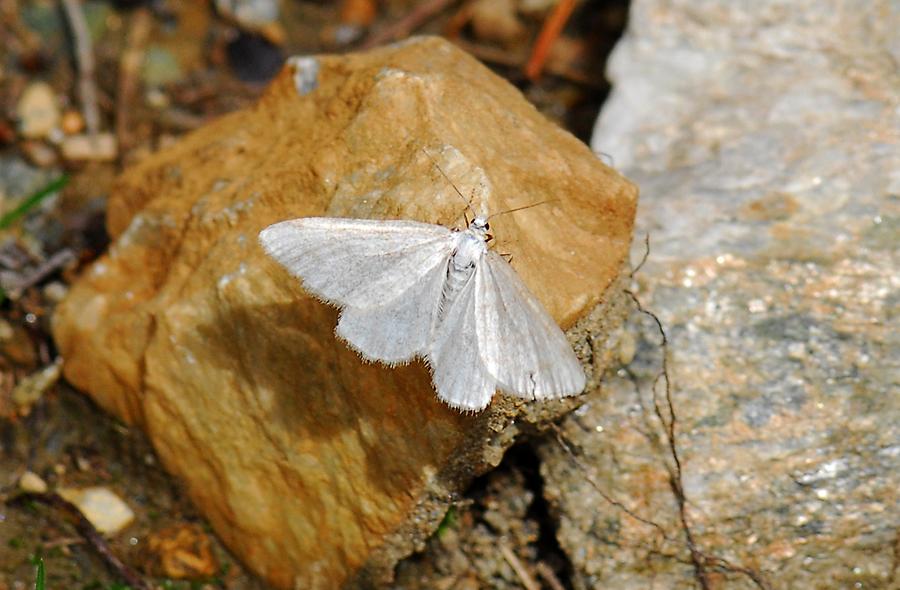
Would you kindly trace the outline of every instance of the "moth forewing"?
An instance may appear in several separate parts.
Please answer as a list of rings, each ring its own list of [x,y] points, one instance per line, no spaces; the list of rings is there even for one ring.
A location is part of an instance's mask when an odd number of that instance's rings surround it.
[[[263,230],[258,237],[265,251],[301,281],[308,292],[342,309],[336,333],[363,357],[395,366],[421,356],[429,364],[438,398],[455,408],[477,412],[487,406],[497,388],[526,399],[543,399],[578,394],[585,388],[585,376],[562,331],[501,255],[488,249],[489,225],[486,216],[476,216],[463,231],[451,231],[443,226],[403,220],[372,220],[333,218],[304,218],[277,223]]]

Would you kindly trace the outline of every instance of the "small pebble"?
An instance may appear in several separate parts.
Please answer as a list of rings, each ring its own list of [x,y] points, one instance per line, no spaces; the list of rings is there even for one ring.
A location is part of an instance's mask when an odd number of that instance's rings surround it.
[[[16,106],[16,114],[19,119],[19,130],[22,136],[28,139],[40,139],[45,138],[60,124],[60,113],[55,93],[50,85],[44,82],[33,82],[26,87]]]
[[[54,127],[49,133],[46,138],[48,142],[55,145],[59,145],[63,140],[66,136],[61,127]]]
[[[320,38],[326,45],[339,47],[348,45],[356,41],[362,37],[366,30],[365,28],[354,24],[339,24],[341,25],[327,27],[323,28]]]
[[[57,163],[58,157],[56,150],[42,141],[30,140],[21,142],[19,146],[23,154],[31,163],[40,168],[48,168],[53,166]]]
[[[623,366],[627,366],[633,361],[637,351],[637,341],[635,337],[632,333],[623,330],[620,338],[618,351],[619,361]]]
[[[68,292],[68,287],[63,283],[58,281],[54,281],[44,286],[44,296],[52,303],[59,303],[65,297]]]
[[[220,14],[234,20],[237,24],[250,30],[254,30],[263,25],[277,21],[279,17],[279,3],[275,0],[216,0],[215,5]]]
[[[477,0],[472,6],[471,24],[476,36],[480,39],[509,45],[521,40],[527,31],[524,25],[518,18],[513,0]]]
[[[67,135],[72,135],[82,132],[85,126],[84,120],[80,112],[74,109],[68,109],[63,113],[61,126],[63,132]]]
[[[11,393],[11,398],[21,415],[27,415],[34,404],[41,398],[44,393],[57,382],[61,374],[62,359],[58,357],[55,362],[32,374],[20,380]]]
[[[82,456],[80,455],[75,457],[75,464],[78,470],[82,472],[91,472],[92,468],[90,461]]]
[[[15,332],[12,326],[9,322],[4,319],[0,318],[0,341],[8,341],[12,339],[15,334]]]
[[[148,106],[157,109],[163,109],[168,108],[171,104],[171,100],[167,94],[157,87],[150,87],[145,94],[145,101]]]
[[[98,531],[108,535],[112,535],[120,531],[133,521],[135,516],[133,511],[122,499],[106,487],[89,487],[84,489],[66,488],[58,490],[59,495],[76,506]]]
[[[161,86],[181,80],[184,75],[181,64],[175,54],[165,47],[155,45],[151,45],[146,49],[143,62],[141,66],[141,79],[146,87]]]
[[[42,478],[32,471],[27,471],[19,478],[19,488],[25,492],[38,493],[45,493],[48,489],[48,485]]]
[[[66,160],[73,161],[91,160],[98,161],[107,161],[115,159],[118,153],[116,139],[111,133],[100,133],[94,136],[84,134],[68,136],[63,141],[61,146],[63,156]]]

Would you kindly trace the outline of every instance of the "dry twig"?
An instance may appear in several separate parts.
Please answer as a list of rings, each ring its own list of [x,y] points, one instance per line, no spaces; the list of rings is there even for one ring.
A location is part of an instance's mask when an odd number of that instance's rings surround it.
[[[396,40],[406,38],[424,23],[458,0],[427,0],[415,6],[407,15],[383,29],[370,35],[361,45],[360,49],[365,50]]]
[[[638,273],[648,260],[650,252],[650,240],[649,233],[646,232],[644,242],[645,246],[645,250],[643,256],[639,262],[632,270],[629,276],[632,279]]]
[[[127,154],[127,149],[130,144],[128,116],[138,88],[138,76],[144,56],[145,47],[147,43],[151,29],[152,19],[151,13],[146,8],[139,8],[133,14],[125,48],[119,61],[119,75],[116,102],[116,113],[115,132],[121,155]]]
[[[452,39],[453,43],[484,62],[510,68],[520,73],[523,68],[521,59],[507,51],[502,49],[482,44],[465,41],[461,38]],[[544,69],[545,73],[584,87],[597,90],[605,89],[607,84],[603,81],[599,81],[575,69],[563,67],[552,64],[547,64]],[[512,81],[516,81],[516,73],[507,77]]]
[[[532,53],[525,67],[525,74],[528,79],[533,81],[539,78],[549,55],[551,49],[571,15],[575,7],[575,0],[560,0],[546,20],[535,43]]]
[[[534,579],[512,550],[506,543],[500,542],[498,545],[500,551],[504,558],[514,570],[522,585],[527,590],[541,590],[541,586]]]
[[[459,36],[463,28],[468,24],[471,19],[473,10],[472,10],[474,0],[467,0],[448,20],[445,24],[443,30],[442,35],[448,39],[455,41]]]
[[[91,38],[79,0],[61,0],[65,10],[75,43],[76,57],[79,75],[79,94],[86,126],[88,132],[91,136],[98,134],[100,120],[98,104],[98,96],[95,78],[95,63]]]
[[[44,504],[61,511],[67,518],[73,522],[76,530],[106,563],[118,578],[136,590],[152,590],[151,585],[146,582],[131,568],[120,560],[112,551],[109,545],[102,535],[87,519],[75,505],[53,492],[49,493],[34,493],[26,492],[11,498],[8,502],[35,502]]]
[[[544,561],[540,561],[534,566],[538,574],[552,590],[565,590],[565,588],[551,568]]]
[[[74,252],[68,248],[64,248],[54,254],[44,261],[34,269],[24,275],[12,284],[6,285],[6,289],[10,298],[17,299],[25,289],[35,285],[53,273],[62,268],[77,258]]]

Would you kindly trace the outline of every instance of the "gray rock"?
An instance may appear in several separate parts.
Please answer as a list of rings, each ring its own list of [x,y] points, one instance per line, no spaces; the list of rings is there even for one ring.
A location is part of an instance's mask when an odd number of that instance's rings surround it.
[[[898,194],[900,190],[900,6],[895,2],[660,2],[637,0],[632,6],[629,30],[614,54],[608,71],[615,89],[598,122],[592,144],[642,187],[637,236],[649,232],[652,253],[635,278],[636,295],[660,318],[668,334],[668,363],[687,523],[697,551],[691,556],[671,479],[678,472],[651,394],[662,358],[659,335],[651,318],[636,312],[621,339],[634,358],[607,381],[605,393],[593,397],[561,427],[578,459],[553,442],[542,449],[546,494],[560,518],[558,537],[576,567],[576,588],[897,588],[900,470],[900,399],[897,383]],[[603,498],[599,491],[662,528],[666,536]],[[661,417],[669,417],[662,380],[656,388]],[[645,248],[638,239],[631,259],[640,260]]]

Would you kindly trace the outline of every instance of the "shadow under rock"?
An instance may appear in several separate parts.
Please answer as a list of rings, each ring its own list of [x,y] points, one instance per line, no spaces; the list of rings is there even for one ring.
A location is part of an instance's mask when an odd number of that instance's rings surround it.
[[[319,460],[342,462],[348,471],[364,467],[369,482],[391,495],[408,493],[410,478],[418,478],[426,466],[440,466],[477,431],[487,431],[486,413],[477,416],[461,414],[441,403],[432,390],[429,371],[422,361],[392,368],[378,363],[366,363],[333,333],[338,311],[311,299],[301,299],[287,303],[258,305],[221,305],[216,320],[194,326],[206,350],[206,359],[219,365],[217,369],[231,374],[232,391],[222,395],[238,395],[266,437],[290,463],[300,467],[303,462],[290,460],[301,454],[315,454]],[[358,449],[364,453],[364,460],[354,455]]]

